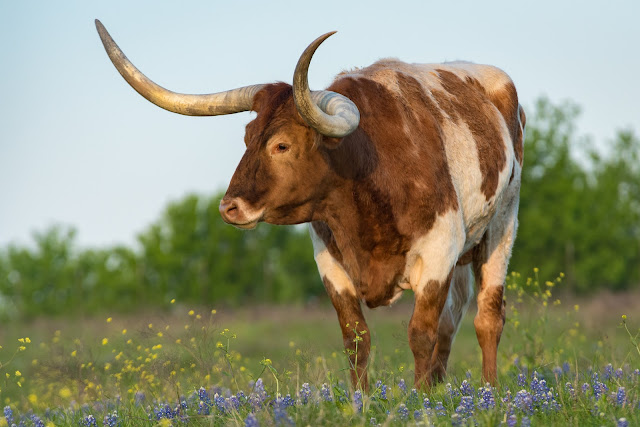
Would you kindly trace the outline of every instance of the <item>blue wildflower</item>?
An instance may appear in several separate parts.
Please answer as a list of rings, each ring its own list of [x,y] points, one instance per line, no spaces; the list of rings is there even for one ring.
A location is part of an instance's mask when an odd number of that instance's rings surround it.
[[[436,414],[439,416],[444,416],[446,415],[446,411],[441,401],[438,401],[435,406]]]
[[[575,390],[572,383],[570,382],[566,382],[565,385],[565,389],[569,394],[572,398],[575,398]]]
[[[622,379],[623,375],[623,372],[622,368],[618,368],[617,370],[616,368],[615,375],[614,373],[615,378],[619,380]]]
[[[552,370],[554,376],[558,377],[562,376],[563,372],[562,368],[559,366],[555,366]]]
[[[523,390],[518,391],[513,401],[514,405],[523,412],[527,414],[533,414],[533,399],[531,394],[527,391],[523,389]]]
[[[461,392],[463,396],[471,396],[474,394],[475,390],[473,386],[466,380],[463,380],[460,386],[460,392]]]
[[[302,387],[299,393],[300,398],[302,402],[302,404],[307,404],[309,400],[309,398],[311,394],[311,389],[308,383],[303,383]]]
[[[525,375],[521,373],[519,375],[518,373],[517,382],[518,386],[522,387],[526,387],[527,385],[527,380]]]
[[[378,424],[376,418],[372,417],[371,419],[370,417],[370,425],[377,426]]]
[[[119,418],[117,411],[113,411],[112,413],[109,413],[104,416],[103,422],[104,426],[109,427],[115,427],[121,424]]]
[[[451,384],[452,383],[448,383],[445,385],[445,389],[447,394],[450,400],[451,399],[452,400],[460,395],[460,394],[457,389],[454,389]]]
[[[264,403],[268,396],[264,388],[263,380],[260,377],[255,383],[252,388],[253,390],[250,394],[248,399],[253,408],[261,408],[263,403]]]
[[[354,393],[353,399],[354,405],[356,409],[356,412],[362,412],[363,406],[362,396],[362,392],[360,390],[356,390]]]
[[[625,404],[626,400],[626,391],[624,387],[619,387],[617,392],[616,395],[616,403],[618,406],[622,406]]]
[[[244,421],[245,425],[245,427],[259,427],[260,424],[259,423],[256,417],[253,413],[249,413],[245,419]]]
[[[33,415],[30,417],[34,425],[34,427],[45,427],[45,425],[44,421],[37,416],[35,415]],[[95,420],[94,418],[94,424],[92,425],[96,426]]]
[[[136,391],[134,397],[134,401],[136,405],[142,405],[145,400],[146,396],[145,396],[144,392],[140,391]]]
[[[520,426],[523,427],[530,427],[531,423],[530,419],[526,416],[523,416],[521,420],[521,422]]]
[[[413,416],[414,414],[414,420],[418,421],[422,420],[423,414],[421,410],[415,410]]]
[[[465,419],[473,416],[474,408],[474,402],[472,396],[462,396],[459,406],[455,410],[455,412]]]
[[[582,386],[581,389],[582,393],[585,394],[589,391],[590,387],[591,388],[589,384],[585,382]]]
[[[423,403],[423,407],[424,405],[425,410],[430,410],[431,408],[431,404],[430,399],[425,397]]]
[[[610,363],[605,366],[603,376],[604,380],[608,380],[612,378],[613,374],[613,367],[611,363]]]
[[[565,361],[562,366],[563,373],[568,374],[570,372],[571,368],[569,363]]]
[[[594,394],[595,400],[599,399],[602,395],[606,395],[608,392],[608,386],[604,383],[599,380],[598,374],[597,372],[593,374],[592,379],[592,386]]]
[[[515,427],[517,424],[517,417],[514,415],[510,415],[507,420],[507,426],[510,427]]]
[[[408,420],[409,415],[409,411],[405,404],[400,404],[398,409],[397,412],[402,420],[404,421]]]
[[[225,398],[216,393],[214,396],[213,401],[218,411],[218,412],[223,414],[226,413],[227,409],[226,405]]]
[[[13,422],[13,412],[10,406],[9,407],[8,405],[4,407],[4,415],[8,425],[9,425],[10,427]]]
[[[483,410],[487,410],[487,409],[495,407],[495,399],[491,387],[488,383],[485,387],[480,387],[477,394],[478,396],[478,407]]]
[[[380,395],[381,399],[387,400],[387,392],[388,388],[387,385],[383,384],[381,386],[381,391]]]
[[[407,391],[407,387],[404,379],[402,379],[398,382],[398,386],[403,393],[406,393]]]
[[[320,394],[323,400],[327,402],[332,402],[333,400],[332,396],[331,395],[330,389],[326,383],[323,383],[321,387]]]
[[[419,406],[419,399],[417,390],[414,388],[412,389],[411,389],[410,393],[406,401],[407,406],[414,407]]]
[[[93,415],[89,415],[85,417],[84,417],[81,422],[81,425],[85,427],[97,427],[97,423],[96,420]]]
[[[628,427],[629,424],[627,419],[623,417],[617,420],[617,427]]]
[[[293,425],[295,424],[292,418],[288,416],[286,409],[288,404],[283,397],[278,396],[273,403],[274,411],[274,419],[276,425]],[[291,400],[290,395],[288,400]]]

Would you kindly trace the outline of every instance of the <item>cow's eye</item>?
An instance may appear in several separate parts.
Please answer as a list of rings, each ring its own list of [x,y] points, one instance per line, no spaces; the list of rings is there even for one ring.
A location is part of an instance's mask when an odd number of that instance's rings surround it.
[[[286,152],[289,148],[289,147],[287,144],[281,143],[274,147],[274,152],[277,153],[282,153]]]

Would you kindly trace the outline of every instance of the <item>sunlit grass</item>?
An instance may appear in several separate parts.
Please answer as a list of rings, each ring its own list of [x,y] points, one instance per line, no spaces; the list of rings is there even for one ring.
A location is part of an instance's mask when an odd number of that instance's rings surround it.
[[[335,313],[326,308],[260,307],[230,312],[200,307],[186,307],[172,300],[172,312],[68,320],[50,319],[12,324],[3,329],[0,353],[0,400],[6,416],[0,416],[0,426],[23,422],[27,425],[136,425],[188,423],[199,425],[290,425],[440,424],[519,425],[536,424],[617,425],[639,424],[640,352],[638,345],[638,318],[631,313],[614,313],[597,321],[599,328],[585,328],[595,320],[576,303],[565,304],[553,295],[563,278],[542,281],[536,268],[529,279],[510,274],[507,284],[507,320],[499,352],[499,386],[493,389],[480,382],[480,353],[473,326],[474,307],[464,320],[453,348],[447,380],[426,393],[413,390],[413,359],[406,337],[406,327],[412,308],[406,299],[394,308],[366,312],[373,340],[369,372],[372,387],[368,395],[350,387],[348,359],[345,355]]]

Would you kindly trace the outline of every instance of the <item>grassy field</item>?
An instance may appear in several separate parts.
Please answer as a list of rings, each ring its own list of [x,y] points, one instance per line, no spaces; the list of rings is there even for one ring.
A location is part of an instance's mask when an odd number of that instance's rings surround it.
[[[372,388],[368,396],[350,387],[349,370],[335,313],[331,307],[248,307],[234,311],[207,307],[186,307],[175,301],[170,312],[74,319],[43,318],[3,325],[0,331],[0,402],[5,411],[0,426],[16,424],[31,425],[167,425],[188,423],[198,425],[570,425],[640,425],[640,349],[637,342],[640,322],[640,294],[604,295],[585,300],[555,298],[553,292],[563,279],[546,282],[537,279],[537,271],[531,279],[510,276],[507,295],[508,318],[499,350],[499,384],[495,389],[480,383],[480,353],[473,326],[474,307],[470,308],[454,344],[446,381],[426,393],[413,390],[413,358],[407,341],[407,324],[412,311],[410,293],[394,307],[366,311],[373,343],[369,371]]]

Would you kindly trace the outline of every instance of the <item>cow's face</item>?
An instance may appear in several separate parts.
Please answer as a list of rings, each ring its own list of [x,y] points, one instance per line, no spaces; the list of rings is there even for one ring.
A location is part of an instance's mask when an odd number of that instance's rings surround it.
[[[257,117],[247,125],[245,137],[246,150],[232,178],[226,194],[220,204],[220,213],[225,222],[240,228],[250,229],[255,227],[259,221],[263,221],[274,224],[293,224],[311,221],[318,200],[322,199],[327,187],[328,169],[322,148],[322,136],[305,124],[298,113],[293,100],[291,86],[282,83],[267,86],[256,95],[252,109],[258,112]]]

